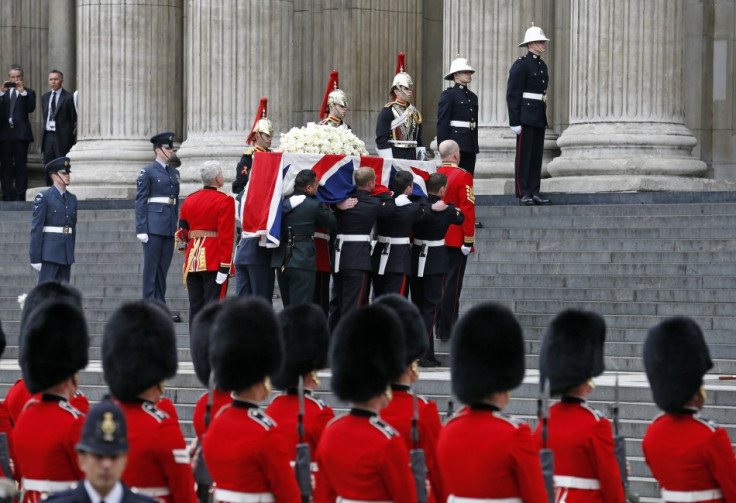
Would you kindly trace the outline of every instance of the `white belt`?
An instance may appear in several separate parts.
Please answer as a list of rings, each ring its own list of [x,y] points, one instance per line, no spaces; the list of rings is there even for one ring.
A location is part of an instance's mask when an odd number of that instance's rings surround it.
[[[73,229],[68,226],[44,226],[42,230],[43,232],[48,233],[73,234]]]
[[[394,503],[391,501],[378,501],[358,500],[350,499],[339,497],[336,498],[336,503]]]
[[[147,201],[149,204],[152,203],[159,203],[175,205],[177,200],[173,197],[149,197]]]
[[[531,99],[538,100],[545,102],[546,102],[546,98],[547,99],[545,94],[539,94],[535,93],[523,92],[522,96],[527,99]]]
[[[408,237],[388,237],[378,235],[378,242],[385,244],[380,256],[379,264],[379,268],[378,275],[384,275],[392,244],[393,245],[409,245],[412,243]]]
[[[559,487],[590,490],[600,490],[600,483],[598,479],[592,479],[569,476],[562,476],[554,475],[554,482],[555,486]]]
[[[315,238],[322,239],[328,241],[330,240],[330,238],[329,234],[319,232],[315,232],[313,236]]]
[[[24,491],[35,491],[48,493],[52,493],[66,490],[75,487],[78,483],[78,481],[59,481],[41,480],[22,478],[21,484]]]
[[[449,495],[447,499],[447,503],[523,503],[523,499],[515,497],[507,498],[476,498],[458,497],[453,495]]]
[[[464,128],[475,129],[476,125],[476,123],[475,122],[465,121],[451,120],[449,124],[454,127],[462,127]]]
[[[336,234],[335,259],[335,273],[339,273],[340,260],[342,245],[342,243],[347,242],[370,242],[371,240],[370,235],[344,234]]]
[[[131,487],[131,491],[135,493],[155,498],[163,496],[167,496],[171,494],[168,487]]]
[[[669,502],[695,502],[706,501],[723,498],[723,494],[721,490],[716,488],[717,489],[712,489],[697,491],[672,491],[664,489],[661,490],[661,495],[664,501]]]
[[[240,503],[272,503],[276,501],[273,494],[269,492],[261,493],[250,493],[234,491],[217,488],[215,488],[214,494],[214,498],[217,502]]]
[[[418,262],[418,266],[417,277],[423,277],[426,264],[427,254],[427,248],[432,247],[444,246],[445,242],[444,238],[439,240],[428,240],[414,239],[414,245],[420,246],[422,247],[419,255]]]

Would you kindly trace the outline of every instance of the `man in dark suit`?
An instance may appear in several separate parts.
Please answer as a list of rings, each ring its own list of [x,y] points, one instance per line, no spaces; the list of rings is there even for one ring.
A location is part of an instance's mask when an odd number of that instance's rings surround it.
[[[24,201],[28,183],[27,168],[27,160],[28,146],[34,140],[28,115],[34,111],[36,106],[36,96],[33,90],[25,87],[23,81],[23,69],[18,65],[11,65],[9,72],[9,80],[4,82],[0,90],[0,178],[3,194],[3,200],[10,201]]]
[[[65,156],[76,142],[76,133],[77,113],[72,94],[62,88],[63,82],[63,73],[55,69],[50,71],[48,79],[50,90],[42,96],[42,105],[44,120],[44,126],[42,142],[42,150],[45,164],[56,158]],[[51,185],[51,179],[47,176],[47,185]]]
[[[126,421],[122,411],[110,398],[106,397],[91,409],[84,423],[81,439],[76,446],[78,464],[87,477],[74,488],[54,495],[50,500],[59,503],[89,503],[105,501],[111,503],[144,503],[156,501],[149,497],[134,493],[120,481],[123,472],[126,466],[128,449]]]

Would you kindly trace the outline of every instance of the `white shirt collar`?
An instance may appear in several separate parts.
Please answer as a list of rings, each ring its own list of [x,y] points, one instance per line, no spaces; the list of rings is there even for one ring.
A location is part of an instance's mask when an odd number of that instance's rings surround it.
[[[122,503],[123,493],[123,488],[121,482],[118,481],[111,491],[103,498],[98,494],[89,481],[85,479],[83,484],[92,503],[99,503],[104,499],[104,503]]]

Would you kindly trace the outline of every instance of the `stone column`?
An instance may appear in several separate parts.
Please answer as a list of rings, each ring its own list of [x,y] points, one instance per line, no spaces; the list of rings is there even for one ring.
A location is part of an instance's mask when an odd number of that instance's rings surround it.
[[[149,138],[158,132],[172,130],[181,138],[182,84],[182,0],[155,0],[133,3],[122,0],[78,0],[77,54],[78,58],[79,110],[78,141],[69,154],[73,168],[73,191],[81,198],[133,198],[139,170],[154,158]]]
[[[75,0],[55,0],[48,3],[49,16],[48,35],[48,70],[57,69],[64,73],[64,88],[72,93],[77,90],[76,67],[76,19]]]
[[[683,74],[684,70],[683,23],[683,0],[571,0],[570,19],[570,32],[575,39],[570,45],[569,126],[557,140],[563,154],[551,162],[548,168],[553,178],[544,183],[543,190],[547,192],[583,192],[637,190],[692,190],[702,186],[703,182],[692,179],[706,174],[706,164],[690,155],[697,141],[684,124]]]
[[[544,59],[551,73],[547,114],[550,126],[554,128],[555,85],[554,62],[558,55],[556,48],[554,3],[543,0],[523,0],[510,2],[503,0],[471,0],[444,3],[444,73],[449,70],[450,62],[459,55],[468,59],[471,66],[476,70],[470,87],[479,97],[479,152],[475,172],[476,193],[488,194],[513,193],[513,184],[508,181],[514,179],[515,135],[509,128],[506,100],[506,91],[509,69],[515,60],[526,53],[526,49],[517,47],[532,22],[542,27],[551,41]],[[554,129],[549,129],[545,142],[545,166],[557,151],[555,142],[557,135]],[[446,88],[452,84],[444,81]],[[543,177],[547,173],[543,167]]]
[[[181,161],[182,195],[202,187],[198,169],[205,160],[220,160],[227,181],[233,179],[236,165],[246,145],[245,140],[253,122],[261,97],[268,97],[268,115],[275,128],[275,135],[287,131],[291,122],[291,92],[301,84],[292,77],[292,24],[294,0],[264,0],[244,2],[240,0],[188,0],[185,27],[186,37],[185,59],[187,126],[186,140],[177,153]]]

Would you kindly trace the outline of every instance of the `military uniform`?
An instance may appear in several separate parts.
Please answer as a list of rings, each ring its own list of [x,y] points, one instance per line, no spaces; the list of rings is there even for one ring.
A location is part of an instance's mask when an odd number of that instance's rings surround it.
[[[321,227],[315,227],[314,240],[316,256],[316,263],[315,284],[313,302],[320,306],[326,316],[329,312],[330,300],[330,294],[331,264],[330,260],[331,250],[331,236],[334,232],[330,233],[327,228]]]
[[[294,454],[296,446],[300,442],[297,427],[299,407],[298,389],[289,387],[284,394],[276,396],[266,409],[267,415],[276,421],[286,440],[290,457]],[[335,417],[333,410],[309,390],[304,390],[304,413],[303,420],[304,434],[303,441],[310,445],[310,453],[315,454],[320,440],[327,423]]]
[[[85,487],[85,483],[79,483],[76,488],[70,490],[57,493],[50,497],[47,501],[57,503],[92,503],[88,492]],[[134,493],[131,489],[121,483],[121,496],[120,503],[154,503],[156,500],[146,496]],[[111,499],[109,498],[114,495],[109,494],[106,500],[115,502],[115,498]]]
[[[319,121],[318,125],[325,125],[337,128],[350,130],[351,129],[349,125],[345,123],[343,119],[334,116],[330,114],[330,115]]]
[[[235,179],[232,184],[232,191],[235,195],[240,194],[248,183],[250,171],[252,167],[253,155],[256,151],[263,152],[271,151],[258,146],[254,146],[246,149],[236,167],[236,174]]]
[[[475,232],[475,201],[472,174],[453,164],[445,163],[437,171],[447,176],[447,190],[443,199],[446,203],[451,204],[460,209],[464,215],[464,219],[461,225],[450,225],[445,236],[445,244],[447,248],[447,266],[443,293],[439,315],[438,332],[440,339],[448,340],[459,313],[459,304],[467,258],[461,251],[462,246],[473,247]]]
[[[146,299],[153,298],[165,302],[166,286],[166,278],[173,256],[175,242],[174,238],[178,223],[178,201],[180,188],[179,171],[175,168],[155,162],[143,168],[138,177],[135,204],[136,234],[148,234],[148,242],[143,243],[144,262],[142,276],[142,297]]]
[[[441,144],[444,140],[450,139],[457,142],[461,153],[460,166],[472,175],[475,167],[476,156],[479,151],[478,140],[478,96],[465,85],[456,82],[452,87],[445,89],[439,98],[437,117],[437,145]]]
[[[271,267],[276,268],[280,290],[284,306],[288,306],[293,302],[297,303],[311,300],[314,296],[316,276],[316,249],[314,241],[315,226],[319,226],[334,230],[336,226],[336,219],[333,213],[320,201],[314,196],[309,196],[303,190],[296,188],[292,195],[284,199],[282,203],[282,210],[281,239],[279,247],[274,251],[272,256]],[[294,197],[304,196],[303,202],[295,203]]]
[[[516,142],[515,175],[515,192],[517,197],[539,195],[545,131],[548,124],[546,114],[546,93],[549,82],[549,76],[547,66],[541,58],[530,51],[514,63],[510,69],[506,96],[510,126],[521,126],[521,133],[517,135]]]
[[[232,402],[231,393],[214,388],[210,399],[210,393],[205,393],[201,395],[196,404],[193,412],[192,421],[196,437],[201,441],[207,429],[205,422],[205,417],[208,405],[211,399],[209,414],[210,423],[220,409]]]
[[[188,291],[190,304],[189,320],[191,324],[194,317],[207,303],[224,297],[228,283],[216,284],[217,273],[229,274],[231,270],[235,224],[233,198],[213,187],[205,187],[188,196],[182,204],[177,239],[181,246],[186,246],[183,270],[185,283]]]
[[[417,160],[417,147],[423,147],[421,132],[422,116],[414,105],[400,100],[395,100],[386,104],[378,116],[376,126],[376,143],[379,150],[391,149],[391,158]]]
[[[77,214],[77,197],[68,191],[61,192],[57,187],[52,186],[38,193],[34,199],[34,211],[31,225],[30,244],[30,264],[42,264],[39,274],[39,283],[56,280],[70,282],[71,266],[75,261],[75,249]]]
[[[464,220],[464,215],[451,202],[443,212],[432,212],[428,218],[416,223],[414,227],[414,239],[412,249],[412,258],[410,286],[412,300],[420,310],[426,330],[429,345],[424,358],[431,360],[435,358],[434,349],[434,329],[437,318],[438,309],[443,295],[445,275],[448,267],[447,248],[445,244],[445,236],[450,226],[454,224],[460,226]],[[429,194],[428,201],[429,206],[440,200],[439,196]]]
[[[527,424],[504,415],[494,405],[478,403],[458,411],[444,427],[439,436],[437,447],[437,453],[445,493],[450,497],[485,499],[518,498],[525,502],[537,502],[548,501],[540,467],[537,447]]]

